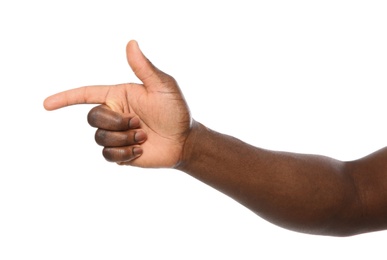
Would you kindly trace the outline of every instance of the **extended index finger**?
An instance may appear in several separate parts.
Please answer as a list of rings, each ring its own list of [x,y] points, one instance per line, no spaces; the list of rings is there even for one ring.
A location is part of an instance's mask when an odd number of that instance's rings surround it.
[[[104,104],[106,101],[106,97],[113,86],[107,85],[96,85],[94,86],[86,86],[68,90],[50,96],[44,100],[44,108],[47,110],[53,110],[72,105],[79,104]]]

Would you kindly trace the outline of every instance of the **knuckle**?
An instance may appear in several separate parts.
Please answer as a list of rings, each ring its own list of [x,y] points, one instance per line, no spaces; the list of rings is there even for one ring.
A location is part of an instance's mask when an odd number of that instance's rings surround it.
[[[90,110],[87,116],[87,120],[89,124],[90,125],[94,127],[95,127],[95,123],[94,125],[95,119],[95,113],[94,108],[91,110]]]
[[[87,120],[90,126],[91,125],[93,127],[98,127],[98,123],[100,115],[100,110],[101,110],[100,106],[99,106],[92,108],[89,112],[87,116]]]
[[[106,146],[103,150],[103,156],[107,161],[112,162],[118,162],[121,160],[117,160],[117,158],[115,154],[114,149],[110,148],[106,148]]]
[[[98,129],[95,134],[95,140],[98,145],[104,145],[106,137],[107,132],[105,130],[99,129]]]

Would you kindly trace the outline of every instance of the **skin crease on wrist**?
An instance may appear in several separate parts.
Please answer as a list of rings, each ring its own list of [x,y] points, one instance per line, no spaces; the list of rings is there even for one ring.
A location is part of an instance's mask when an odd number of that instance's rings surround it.
[[[348,163],[323,156],[265,150],[243,142],[236,138],[213,131],[193,119],[183,95],[174,78],[155,67],[144,55],[135,41],[130,41],[126,47],[128,64],[143,84],[130,83],[108,86],[89,86],[65,91],[47,98],[43,104],[48,111],[71,105],[87,103],[100,104],[89,112],[88,121],[91,126],[96,128],[96,142],[103,147],[103,156],[109,161],[124,165],[151,168],[174,168],[192,176],[229,196],[268,221],[287,229],[310,234],[337,236],[347,236],[387,229],[387,151],[383,149],[363,158]]]

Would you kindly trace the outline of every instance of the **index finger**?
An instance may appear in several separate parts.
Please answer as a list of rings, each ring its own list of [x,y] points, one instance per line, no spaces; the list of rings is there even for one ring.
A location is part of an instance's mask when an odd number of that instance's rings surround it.
[[[76,104],[104,104],[106,101],[106,97],[110,90],[114,86],[106,85],[96,85],[94,86],[86,86],[68,90],[50,96],[44,100],[44,108],[47,110],[53,110]]]

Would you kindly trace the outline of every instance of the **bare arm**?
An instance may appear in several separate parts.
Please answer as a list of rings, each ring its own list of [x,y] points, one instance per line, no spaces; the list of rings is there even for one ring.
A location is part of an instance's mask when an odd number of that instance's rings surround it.
[[[124,84],[108,86],[88,86],[62,92],[47,98],[43,104],[48,111],[71,105],[87,103],[103,104],[92,109],[87,117],[90,125],[97,128],[96,141],[99,145],[104,146],[103,155],[109,161],[124,165],[159,168],[174,168],[187,173],[231,197],[267,220],[285,228],[301,232],[322,235],[345,236],[386,229],[387,225],[387,149],[381,150],[364,158],[350,162],[344,162],[322,156],[290,153],[265,150],[247,144],[233,137],[218,133],[209,129],[192,119],[190,112],[179,87],[174,79],[155,67],[141,52],[136,42],[132,41],[127,44],[127,57],[130,67],[143,84]]]
[[[204,182],[228,195],[270,222],[288,229],[306,233],[325,235],[344,236],[379,230],[387,229],[387,149],[382,150],[367,157],[353,162],[343,162],[322,156],[270,151],[254,147],[230,136],[224,135],[213,131],[197,123],[187,141],[184,152],[184,156],[177,168]]]

